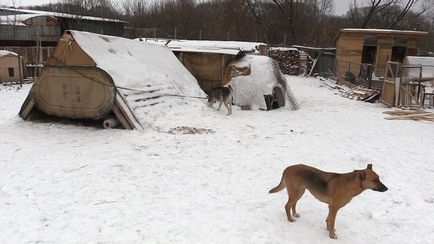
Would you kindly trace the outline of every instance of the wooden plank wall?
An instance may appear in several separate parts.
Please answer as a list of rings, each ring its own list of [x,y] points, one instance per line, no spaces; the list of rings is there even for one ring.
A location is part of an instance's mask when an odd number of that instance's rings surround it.
[[[201,53],[179,52],[177,54],[178,58],[183,64],[192,74],[198,81],[200,88],[209,94],[213,88],[225,85],[223,77],[225,69],[229,62],[233,60],[233,57],[229,55],[219,54]]]
[[[359,72],[359,66],[361,62],[362,53],[363,45],[363,38],[357,35],[344,35],[344,32],[337,41],[336,60],[337,64],[336,65],[336,75],[337,79],[342,80],[345,73],[351,69],[351,72],[357,76]]]
[[[351,72],[357,77],[360,71],[360,66],[362,58],[363,42],[364,38],[373,36],[377,37],[377,48],[376,61],[374,71],[377,76],[384,76],[387,61],[391,59],[393,41],[395,37],[408,38],[407,53],[413,55],[417,54],[417,41],[418,37],[405,35],[377,34],[349,33],[341,33],[336,42],[337,51],[336,52],[336,60],[337,64],[336,71],[336,76],[338,80],[343,80],[344,75],[350,68],[351,63]]]

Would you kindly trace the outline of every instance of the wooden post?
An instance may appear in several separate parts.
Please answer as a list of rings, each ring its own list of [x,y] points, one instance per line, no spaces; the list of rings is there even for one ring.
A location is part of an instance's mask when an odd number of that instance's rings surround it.
[[[36,79],[37,75],[38,60],[39,52],[38,54],[39,50],[39,40],[37,40],[36,47],[36,53],[34,59],[35,57],[35,64],[34,77],[32,78]]]
[[[371,89],[372,81],[372,72],[373,74],[372,64],[368,64],[368,73],[367,71],[368,77],[368,89]]]
[[[18,65],[18,69],[19,79],[20,87],[22,87],[23,81],[22,72],[21,68],[22,70],[22,66],[20,56],[18,52],[17,55]]]
[[[399,107],[401,97],[400,93],[401,89],[402,77],[402,66],[401,68],[398,64],[397,67],[398,70],[396,72],[399,76],[399,80],[397,81],[395,81],[395,107]],[[396,77],[395,75],[394,73],[394,77]]]
[[[420,105],[420,96],[421,88],[422,76],[422,72],[423,68],[421,64],[419,68],[420,70],[419,74],[418,87],[416,99],[416,104],[419,105]]]

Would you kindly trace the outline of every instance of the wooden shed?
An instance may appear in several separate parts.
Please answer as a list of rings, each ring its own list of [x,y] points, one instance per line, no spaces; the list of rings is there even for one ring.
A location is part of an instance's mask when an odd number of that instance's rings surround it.
[[[198,81],[200,86],[205,92],[209,94],[213,88],[225,85],[224,76],[226,66],[239,55],[243,54],[238,50],[220,50],[219,52],[215,52],[204,50],[200,51],[180,50],[173,50],[175,54],[184,66],[193,74]]]
[[[371,64],[374,72],[375,76],[380,77],[384,76],[387,61],[403,62],[405,56],[413,56],[418,54],[417,41],[421,38],[427,36],[429,32],[417,31],[394,30],[384,29],[342,29],[335,38],[336,48],[336,78],[340,81],[345,80],[345,76],[349,74],[349,70],[354,77],[358,77],[360,73],[360,68],[362,64]]]
[[[24,77],[23,68],[24,65],[23,58],[17,54],[9,51],[4,50],[0,50],[0,83],[11,82],[21,82]]]
[[[168,46],[171,49],[181,62],[191,73],[198,81],[200,86],[205,92],[209,94],[213,88],[220,86],[226,85],[227,81],[225,81],[225,70],[229,63],[244,56],[246,54],[250,54],[267,55],[268,51],[268,45],[264,43],[232,41],[216,41],[194,40],[165,40],[161,39],[157,40],[153,39],[147,39],[139,38],[138,41],[144,41]]]

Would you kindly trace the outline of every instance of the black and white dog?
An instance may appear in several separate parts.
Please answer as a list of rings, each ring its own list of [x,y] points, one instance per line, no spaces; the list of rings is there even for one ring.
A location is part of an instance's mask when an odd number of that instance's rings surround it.
[[[213,107],[213,104],[217,101],[221,101],[217,110],[219,111],[223,103],[228,110],[228,114],[229,116],[232,112],[232,107],[233,93],[233,89],[230,85],[226,87],[217,87],[213,89],[210,96],[208,96],[209,107]]]

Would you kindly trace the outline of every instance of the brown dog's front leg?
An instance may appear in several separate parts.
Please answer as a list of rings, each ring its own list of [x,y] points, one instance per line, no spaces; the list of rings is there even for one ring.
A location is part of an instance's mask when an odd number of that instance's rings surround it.
[[[329,237],[335,239],[337,239],[337,236],[335,232],[335,221],[337,213],[337,212],[339,209],[339,208],[335,206],[329,205],[329,212],[326,220],[327,226],[327,228],[329,232]]]

